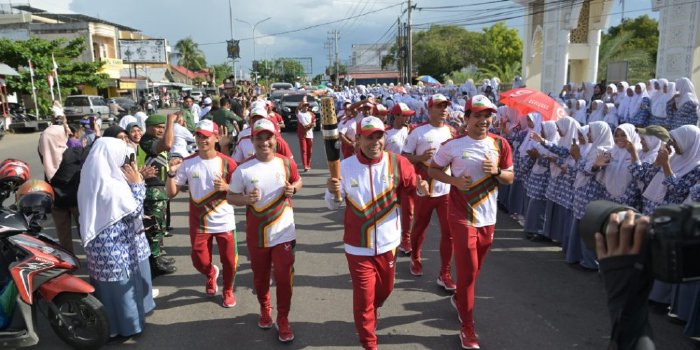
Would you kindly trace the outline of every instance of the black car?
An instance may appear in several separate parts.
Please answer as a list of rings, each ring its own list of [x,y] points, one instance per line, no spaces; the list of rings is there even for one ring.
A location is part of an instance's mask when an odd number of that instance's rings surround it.
[[[274,90],[269,93],[268,98],[271,101],[275,103],[275,105],[279,105],[281,99],[284,95],[293,94],[296,92],[293,90]]]
[[[133,114],[137,112],[136,106],[136,102],[132,99],[127,97],[116,97],[118,98],[113,98],[120,107],[124,109],[124,111],[120,111],[118,117],[122,117],[125,115],[129,114]]]
[[[310,110],[316,115],[316,130],[320,130],[320,114],[319,116],[320,109],[318,99],[312,95],[301,93],[293,93],[282,96],[278,105],[278,110],[284,120],[286,130],[296,130],[297,118],[297,108],[299,103],[305,97],[310,106]]]

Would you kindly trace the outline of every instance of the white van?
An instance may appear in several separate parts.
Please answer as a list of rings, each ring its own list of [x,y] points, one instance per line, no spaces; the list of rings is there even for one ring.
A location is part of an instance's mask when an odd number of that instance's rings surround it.
[[[203,93],[204,92],[200,91],[192,90],[189,95],[194,99],[194,101],[198,103],[201,102],[201,101],[203,97]]]

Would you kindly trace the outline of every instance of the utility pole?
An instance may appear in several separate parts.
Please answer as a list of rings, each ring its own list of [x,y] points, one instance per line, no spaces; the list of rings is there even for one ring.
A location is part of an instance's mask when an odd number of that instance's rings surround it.
[[[406,31],[408,48],[407,52],[408,58],[408,83],[412,84],[413,60],[412,61],[413,52],[412,28],[411,30],[412,23],[412,1],[408,0],[407,24],[407,33]]]
[[[335,87],[339,86],[339,57],[338,46],[339,32],[336,30],[334,30],[335,50]]]
[[[397,20],[397,39],[396,45],[397,49],[396,54],[396,67],[399,74],[399,78],[398,80],[400,84],[404,84],[404,74],[402,64],[403,57],[402,52],[402,29],[401,20],[400,16]]]

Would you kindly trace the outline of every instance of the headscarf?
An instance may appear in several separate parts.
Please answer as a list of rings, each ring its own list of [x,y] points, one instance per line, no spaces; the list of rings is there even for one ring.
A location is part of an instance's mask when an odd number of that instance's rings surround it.
[[[587,103],[591,101],[593,97],[595,84],[594,82],[583,82],[582,86],[583,88],[583,98]]]
[[[646,89],[649,96],[648,96],[650,100],[653,100],[659,92],[660,91],[656,89],[655,84],[655,83],[659,81],[656,79],[650,79],[648,82],[648,86],[650,87]]]
[[[614,104],[612,103],[606,103],[605,106],[608,110],[608,111],[605,115],[603,121],[607,123],[612,128],[610,129],[615,128],[618,126],[619,122],[618,117],[617,110]]]
[[[47,180],[50,181],[58,169],[63,157],[63,153],[67,147],[68,136],[63,125],[50,125],[40,134],[38,146],[38,151],[42,158],[42,162],[45,174]]]
[[[556,124],[554,121],[545,121],[541,123],[541,129],[542,135],[547,141],[557,144],[559,139],[559,136]],[[538,151],[541,156],[555,156],[553,153],[539,143],[535,143],[535,147]],[[537,174],[542,174],[546,172],[549,166],[542,166],[536,162],[532,169],[532,173]]]
[[[124,129],[118,125],[113,125],[104,130],[102,136],[105,137],[117,138],[117,136],[121,133],[125,133],[128,137],[128,132]]]
[[[681,154],[676,153],[670,156],[670,165],[672,170],[675,175],[679,179],[700,165],[700,129],[694,125],[684,125],[671,131],[670,132],[671,138],[676,142],[681,150]],[[662,203],[665,197],[667,189],[663,182],[666,177],[663,171],[659,170],[647,187],[642,196],[656,203]]]
[[[606,88],[605,94],[603,99],[605,103],[614,103],[615,101],[615,95],[617,91],[617,87],[616,85],[611,83]],[[607,92],[607,88],[613,89],[612,90],[612,94],[608,94]]]
[[[573,114],[574,118],[582,125],[586,125],[588,117],[587,118],[586,101],[582,99],[578,99],[580,100],[577,100],[576,109]]]
[[[687,78],[683,77],[676,80],[675,87],[679,94],[679,96],[675,101],[677,109],[680,109],[686,102],[691,101],[696,105],[696,111],[699,104],[698,100],[693,83]]]
[[[645,142],[647,146],[648,150],[647,152],[641,151],[639,154],[639,160],[643,163],[650,163],[648,164],[654,163],[659,151],[662,144],[662,140],[655,136],[649,135],[639,135]]]
[[[573,143],[573,141],[577,136],[577,132],[581,125],[574,119],[567,116],[560,118],[556,121],[556,125],[561,132],[562,135],[557,142],[559,146],[569,149]],[[557,166],[550,167],[551,171],[551,177],[558,177],[561,173],[561,169]],[[572,170],[575,165],[575,161],[572,157],[568,157],[566,161],[567,166]]]
[[[594,100],[592,104],[591,113],[588,119],[588,122],[601,121],[603,121],[605,116],[604,109],[603,111],[604,104],[602,100]],[[592,108],[595,107],[595,109]]]
[[[533,122],[534,126],[527,135],[520,146],[519,155],[523,157],[527,156],[527,151],[535,147],[538,143],[532,140],[531,136],[532,132],[536,132],[541,129],[543,118],[539,113],[534,112],[526,114],[528,115],[525,117]]]
[[[81,239],[84,247],[102,231],[136,210],[138,205],[127,182],[121,169],[125,162],[128,151],[127,144],[123,141],[115,138],[103,137],[95,141],[81,171],[81,179],[78,190],[78,204],[80,215],[79,219]]]
[[[625,121],[627,120],[632,101],[634,98],[635,93],[633,87],[627,87],[624,92],[625,98],[621,100],[617,107],[618,115],[618,119],[621,121]],[[627,96],[627,90],[631,90],[633,95],[632,97]]]
[[[584,161],[585,167],[590,168],[594,163],[600,153],[610,151],[614,144],[613,138],[610,127],[605,122],[594,122],[589,124],[589,128],[591,135],[591,140],[588,141],[591,145],[586,155],[582,157],[580,161]],[[576,188],[583,186],[590,179],[579,171],[576,178],[575,183]]]
[[[643,83],[639,83],[635,85],[635,88],[638,87],[642,90],[638,95],[635,90],[633,97],[630,102],[626,120],[628,120],[636,115],[640,111],[643,100],[644,97],[649,98],[649,95],[646,90],[646,85]]]
[[[659,118],[666,118],[666,105],[672,95],[663,92],[663,88],[666,87],[668,92],[668,80],[663,78],[656,81],[659,83],[660,89],[650,98],[651,102],[651,111],[653,116]]]
[[[628,168],[631,162],[631,156],[625,147],[620,147],[616,144],[612,147],[611,154],[611,161],[606,167],[603,174],[603,182],[608,192],[614,198],[618,198],[623,195],[627,187],[633,178]],[[620,125],[616,130],[620,130],[624,132],[628,141],[635,145],[638,153],[642,148],[640,138],[636,131],[635,126],[628,123]]]

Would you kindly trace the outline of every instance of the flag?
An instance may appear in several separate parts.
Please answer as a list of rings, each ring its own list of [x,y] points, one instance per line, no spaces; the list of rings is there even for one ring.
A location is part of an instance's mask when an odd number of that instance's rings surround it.
[[[53,75],[49,74],[48,76],[47,74],[47,79],[49,87],[52,88],[53,88],[54,84],[54,79]]]
[[[53,76],[55,79],[56,84],[59,98],[60,101],[62,99],[61,92],[60,83],[58,75],[58,66],[55,59],[53,52],[52,54]]]
[[[33,66],[31,60],[31,59],[28,60],[30,75],[32,77],[34,77],[34,73]]]
[[[56,76],[58,75],[57,69],[58,71],[58,66],[57,64],[54,56],[52,52],[52,57],[53,71],[53,75]]]

